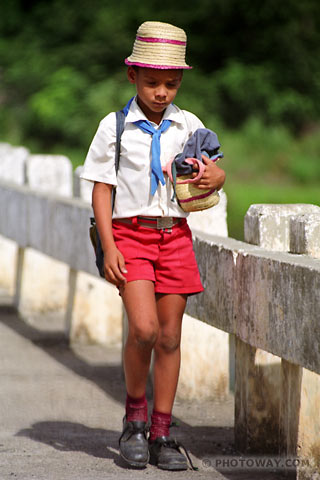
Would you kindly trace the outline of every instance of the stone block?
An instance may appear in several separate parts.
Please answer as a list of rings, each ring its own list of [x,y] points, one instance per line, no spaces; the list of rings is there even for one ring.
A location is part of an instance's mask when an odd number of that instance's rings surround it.
[[[290,252],[298,254],[305,254],[315,258],[320,258],[320,212],[316,213],[306,213],[292,217],[290,223]]]
[[[21,309],[27,309],[44,310],[48,308],[66,309],[66,283],[68,276],[68,269],[66,265],[44,255],[50,253],[50,243],[58,236],[61,231],[66,229],[66,224],[52,225],[52,217],[60,214],[53,211],[52,206],[49,199],[35,196],[29,199],[29,216],[28,221],[29,237],[35,248],[39,248],[42,253],[29,249],[25,252],[21,290],[21,296],[20,303]],[[73,189],[72,164],[67,157],[60,155],[49,155],[35,154],[28,157],[26,163],[26,181],[29,187],[36,192],[46,192],[71,198]],[[41,278],[46,285],[38,285],[38,288],[32,288],[31,285],[37,285],[37,278]],[[60,246],[61,250],[70,244],[67,241],[64,247]],[[44,289],[43,294],[38,293]]]
[[[0,280],[0,287],[6,290],[10,296],[14,294],[16,276],[15,267],[17,259],[17,246],[15,242],[4,237],[0,235],[0,273],[1,271]]]
[[[228,334],[218,329],[204,323],[187,315],[184,315],[182,330],[181,349],[181,367],[177,392],[177,398],[187,400],[211,398],[222,401],[226,398],[228,392],[229,380],[229,375]]]
[[[31,317],[39,312],[47,312],[54,311],[63,313],[66,307],[68,291],[68,287],[69,269],[68,265],[52,259],[40,252],[32,249],[26,249],[21,274],[21,283],[20,298],[17,300],[19,309],[24,315]]]
[[[4,142],[0,142],[0,158],[6,154],[12,147],[10,144]]]
[[[90,182],[86,180],[80,178],[82,172],[84,167],[83,166],[79,166],[75,169],[74,174],[74,184],[73,193],[75,197],[78,197],[87,202],[91,204],[92,202],[92,196],[93,182]]]
[[[70,338],[72,342],[93,343],[99,343],[108,346],[120,346],[122,338],[122,302],[117,289],[112,285],[103,280],[79,271],[77,278],[77,285],[72,315]]]
[[[274,204],[258,204],[251,205],[246,214],[244,225],[244,233],[245,241],[251,244],[256,245],[269,250],[278,251],[290,251],[290,221],[293,215],[316,213],[320,213],[320,207],[315,205],[297,204],[278,205]]]
[[[13,147],[8,144],[0,144],[0,179],[22,185],[25,183],[25,167],[29,152],[25,147]]]
[[[0,179],[2,180],[11,182],[15,184],[22,185],[25,183],[25,165],[29,152],[25,147],[13,147],[9,144],[5,143],[0,143]],[[4,237],[0,237],[0,266],[1,276],[0,283],[3,288],[7,289],[10,294],[14,294],[16,274],[15,267],[17,259],[17,245],[12,241]],[[6,223],[7,213],[6,209],[1,209],[3,220]],[[19,229],[19,221],[16,221],[16,225],[12,225],[12,229]],[[9,207],[11,210],[15,208],[15,205]]]
[[[29,156],[26,163],[26,174],[27,184],[33,189],[37,191],[51,192],[60,195],[70,197],[72,196],[73,189],[72,166],[71,162],[67,157],[60,155],[51,155],[35,154]]]

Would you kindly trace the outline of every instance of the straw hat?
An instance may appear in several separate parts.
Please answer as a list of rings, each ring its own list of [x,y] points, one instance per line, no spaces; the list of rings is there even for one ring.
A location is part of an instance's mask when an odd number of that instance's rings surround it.
[[[187,39],[186,34],[183,29],[174,26],[166,23],[151,21],[147,21],[142,24],[137,31],[132,53],[125,61],[128,66],[133,65],[150,68],[161,69],[188,69],[192,68],[185,63],[185,56]]]

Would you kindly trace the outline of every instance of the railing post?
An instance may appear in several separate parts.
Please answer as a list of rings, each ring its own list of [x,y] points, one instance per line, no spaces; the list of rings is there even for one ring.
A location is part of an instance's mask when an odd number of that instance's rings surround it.
[[[235,395],[236,408],[235,413],[235,439],[237,447],[241,450],[257,452],[261,454],[274,453],[279,453],[281,449],[279,440],[281,394],[282,388],[281,359],[259,349],[254,349],[237,338],[236,345],[236,364],[245,365],[246,374],[237,368],[236,372]],[[310,205],[252,205],[246,214],[244,229],[246,242],[271,250],[286,252],[290,250],[290,220],[293,216],[301,213],[318,211],[318,207]],[[259,297],[255,300],[259,303]]]
[[[236,336],[233,334],[229,334],[229,391],[233,393],[235,392],[235,372],[236,368],[235,355],[235,348],[236,348],[235,344],[236,340]]]
[[[236,343],[236,377],[235,400],[236,404],[235,415],[235,427],[236,445],[241,450],[263,454],[276,453],[286,457],[307,456],[313,463],[310,468],[319,463],[320,441],[320,416],[319,412],[320,396],[320,386],[319,375],[258,349],[254,349],[237,338]],[[247,242],[272,250],[306,254],[320,257],[320,220],[319,207],[308,205],[252,205],[245,218],[245,238]],[[287,474],[295,476],[297,472],[291,469]],[[298,466],[297,471],[302,473],[302,467]]]
[[[16,266],[16,271],[15,286],[14,297],[13,301],[14,305],[17,309],[18,310],[20,306],[21,297],[21,293],[23,277],[23,270],[24,260],[25,248],[21,247],[18,247],[17,251]]]
[[[73,310],[76,291],[77,281],[78,272],[70,267],[69,274],[68,289],[67,308],[66,306],[65,322],[65,332],[67,339],[71,339],[72,318],[72,314]]]
[[[280,423],[281,447],[281,453],[286,456],[293,456],[298,454],[301,459],[308,462],[304,465],[299,465],[298,472],[299,478],[316,478],[316,472],[319,473],[320,463],[320,375],[299,366],[282,360],[283,393]],[[320,259],[320,213],[306,213],[292,217],[290,223],[290,253],[306,255]]]

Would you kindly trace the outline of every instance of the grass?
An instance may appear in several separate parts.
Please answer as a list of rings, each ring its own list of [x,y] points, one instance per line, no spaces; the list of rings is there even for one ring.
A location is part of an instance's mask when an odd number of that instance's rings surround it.
[[[320,143],[319,126],[315,126],[312,130],[300,137],[295,137],[283,127],[265,126],[257,119],[253,117],[240,131],[222,131],[219,137],[225,156],[220,165],[227,172],[227,180],[224,188],[228,198],[228,221],[229,235],[234,238],[243,240],[243,223],[245,214],[251,204],[267,203],[276,204],[301,203],[320,205],[320,190],[318,185],[320,178]]]
[[[251,204],[285,204],[302,203],[320,205],[320,191],[319,186],[315,184],[311,185],[291,184],[271,184],[262,181],[258,182],[240,182],[235,179],[227,179],[225,186],[225,190],[228,198],[228,203],[227,212],[229,236],[243,241],[243,231],[244,217]]]

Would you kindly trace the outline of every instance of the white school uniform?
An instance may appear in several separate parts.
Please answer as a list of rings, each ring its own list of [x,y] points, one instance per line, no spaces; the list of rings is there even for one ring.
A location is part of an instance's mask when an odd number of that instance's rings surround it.
[[[179,206],[176,200],[172,202],[173,189],[167,174],[164,175],[166,183],[164,187],[160,182],[154,196],[151,195],[151,146],[152,136],[144,132],[133,123],[137,120],[148,120],[136,102],[136,97],[132,102],[125,120],[125,125],[121,140],[121,148],[118,175],[115,171],[116,118],[114,111],[106,116],[101,122],[91,144],[85,161],[84,168],[81,178],[88,180],[114,185],[117,189],[113,214],[113,218],[120,218],[133,217],[139,215],[154,217],[162,216],[177,217],[183,218],[189,216]],[[163,119],[168,119],[172,121],[170,126],[160,137],[161,153],[160,158],[162,167],[184,149],[184,145],[191,135],[199,128],[204,128],[203,124],[194,114],[180,109],[176,105],[170,104],[164,112]],[[154,128],[159,128],[157,124],[151,122]]]

